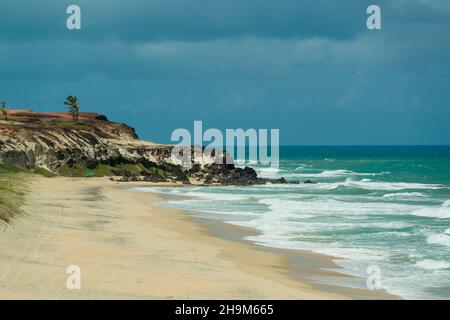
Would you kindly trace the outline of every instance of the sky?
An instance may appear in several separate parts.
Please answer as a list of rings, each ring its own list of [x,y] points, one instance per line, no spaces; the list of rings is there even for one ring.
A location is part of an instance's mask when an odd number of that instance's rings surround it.
[[[125,122],[135,128],[140,138],[168,144],[173,130],[181,128],[193,130],[193,120],[202,120],[204,128],[232,129],[236,128],[279,129],[281,145],[347,145],[450,144],[450,1],[446,0],[203,0],[80,0],[2,0],[0,4],[0,100],[6,100],[10,109],[32,109],[36,111],[64,111],[63,101],[67,95],[78,95],[82,111],[92,111],[107,115],[110,120]],[[369,30],[366,26],[367,8],[371,3],[381,7],[382,30]],[[66,25],[66,8],[73,3],[81,8],[81,30],[67,30]]]

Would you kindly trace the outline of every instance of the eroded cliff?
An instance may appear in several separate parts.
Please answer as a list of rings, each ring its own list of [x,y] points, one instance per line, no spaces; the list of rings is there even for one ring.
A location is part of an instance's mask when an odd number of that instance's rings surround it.
[[[171,156],[174,145],[165,145],[139,140],[133,128],[122,123],[110,122],[105,116],[101,116],[94,113],[81,113],[79,123],[72,123],[69,113],[36,113],[24,110],[11,112],[8,121],[0,120],[0,163],[13,164],[27,169],[42,168],[56,174],[74,176],[120,176],[119,181],[181,181],[189,184],[193,179],[206,183],[237,184],[252,184],[265,183],[266,180],[258,178],[254,170],[250,168],[237,168],[232,164],[225,164],[226,154],[220,151],[212,153],[210,157],[204,157],[200,163],[192,161],[178,161]],[[219,158],[223,164],[217,164]]]

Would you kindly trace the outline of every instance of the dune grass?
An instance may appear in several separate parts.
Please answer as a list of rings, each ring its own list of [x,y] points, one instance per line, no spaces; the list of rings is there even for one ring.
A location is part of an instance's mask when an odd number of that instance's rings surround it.
[[[34,173],[45,177],[50,178],[57,176],[56,174],[46,169],[41,167],[37,167],[35,166],[32,171]]]
[[[0,164],[0,221],[8,223],[16,216],[21,213],[20,206],[24,204],[25,200],[25,196],[27,192],[26,183],[30,178],[30,174],[19,168],[13,165]]]
[[[27,170],[11,164],[4,164],[0,163],[0,221],[10,223],[14,217],[18,215],[22,212],[20,208],[24,203],[26,195],[28,191],[27,185],[34,175],[40,175],[48,178],[56,176],[55,174],[42,167],[35,167],[31,170]]]

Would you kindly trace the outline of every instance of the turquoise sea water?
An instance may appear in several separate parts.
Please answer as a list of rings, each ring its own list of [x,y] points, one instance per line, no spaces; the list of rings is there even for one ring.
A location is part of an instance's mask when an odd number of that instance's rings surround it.
[[[281,147],[280,169],[254,167],[262,177],[282,177],[294,181],[314,180],[315,184],[268,185],[245,187],[217,187],[152,188],[151,191],[174,195],[187,195],[188,199],[171,197],[166,205],[184,209],[191,214],[198,217],[218,220],[259,230],[262,235],[247,237],[249,241],[265,246],[306,250],[338,257],[336,263],[348,273],[366,278],[368,266],[379,266],[381,273],[381,284],[385,290],[408,299],[450,299],[450,146],[420,147],[381,147]]]

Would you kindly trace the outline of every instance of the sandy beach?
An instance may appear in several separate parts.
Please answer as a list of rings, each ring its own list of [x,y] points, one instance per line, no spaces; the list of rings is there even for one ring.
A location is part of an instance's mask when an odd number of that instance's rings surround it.
[[[332,266],[331,260],[326,257],[312,255],[304,260],[297,254],[296,272],[292,272],[291,258],[294,253],[262,249],[252,244],[212,235],[211,229],[197,222],[182,212],[158,206],[155,202],[160,199],[158,195],[125,190],[126,185],[110,181],[106,178],[36,178],[30,182],[30,191],[23,215],[17,217],[12,225],[1,225],[0,258],[0,299],[340,299],[363,298],[393,298],[383,293],[329,286],[317,286],[301,280],[301,274],[313,271],[320,277],[320,267]],[[66,287],[67,267],[75,264],[81,268],[81,290],[70,290]],[[307,262],[302,268],[302,260]]]

